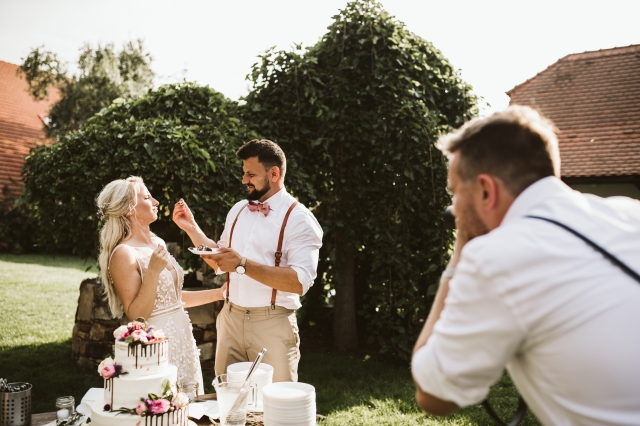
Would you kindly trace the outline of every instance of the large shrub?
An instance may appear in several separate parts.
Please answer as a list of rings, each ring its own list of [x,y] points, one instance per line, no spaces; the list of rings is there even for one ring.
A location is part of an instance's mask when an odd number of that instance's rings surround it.
[[[28,205],[17,200],[20,192],[6,184],[1,190],[0,203],[0,252],[6,252],[17,254],[34,251],[34,244],[36,240],[36,224],[31,210]]]
[[[439,50],[407,29],[383,10],[380,4],[370,1],[354,1],[342,10],[317,44],[305,50],[299,46],[293,51],[267,51],[251,72],[253,89],[247,97],[243,112],[260,135],[277,141],[288,155],[287,185],[307,205],[313,208],[325,232],[322,260],[329,259],[321,268],[329,282],[335,284],[334,340],[338,348],[353,349],[359,344],[356,335],[356,312],[369,342],[383,351],[407,357],[431,305],[432,294],[447,259],[452,234],[443,227],[441,213],[451,200],[446,190],[447,176],[445,159],[433,144],[440,133],[460,125],[476,113],[476,97]]]
[[[235,151],[250,136],[237,116],[237,104],[210,88],[186,83],[174,85],[166,85],[131,100],[116,99],[113,104],[88,120],[79,130],[63,137],[58,143],[36,149],[26,159],[23,173],[25,185],[24,197],[34,209],[39,225],[41,242],[54,249],[68,247],[76,254],[93,257],[97,248],[99,219],[96,214],[95,199],[103,186],[115,179],[136,175],[142,176],[152,195],[160,201],[160,216],[156,230],[178,228],[170,226],[172,205],[182,196],[187,200],[198,221],[212,237],[219,233],[218,225],[223,224],[228,210],[243,193],[240,183],[241,165],[235,156]]]

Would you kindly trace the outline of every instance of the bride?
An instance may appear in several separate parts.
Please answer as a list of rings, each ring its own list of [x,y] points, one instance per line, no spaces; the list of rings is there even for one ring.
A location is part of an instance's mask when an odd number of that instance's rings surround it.
[[[100,234],[100,244],[99,265],[111,312],[117,319],[125,314],[130,321],[141,316],[157,328],[163,330],[170,340],[169,361],[178,367],[178,383],[198,382],[198,394],[204,394],[202,373],[199,361],[199,351],[196,346],[189,317],[183,308],[200,305],[223,299],[222,292],[225,288],[193,292],[182,292],[184,277],[183,271],[174,258],[167,253],[164,242],[150,231],[149,225],[158,219],[158,202],[152,197],[140,177],[131,177],[110,182],[96,199],[103,225]]]

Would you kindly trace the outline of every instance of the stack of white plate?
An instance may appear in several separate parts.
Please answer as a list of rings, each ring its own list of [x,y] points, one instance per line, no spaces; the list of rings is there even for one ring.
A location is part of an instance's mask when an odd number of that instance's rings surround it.
[[[316,399],[315,388],[311,385],[305,383],[295,382],[278,382],[267,385],[263,389],[263,399],[264,413],[263,417],[265,426],[316,426]]]

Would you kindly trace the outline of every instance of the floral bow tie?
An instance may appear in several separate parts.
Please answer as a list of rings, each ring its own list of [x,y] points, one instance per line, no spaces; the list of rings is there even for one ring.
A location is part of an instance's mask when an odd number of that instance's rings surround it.
[[[268,202],[261,203],[251,202],[248,204],[248,208],[251,212],[255,212],[257,211],[261,212],[264,216],[268,215],[270,210]]]

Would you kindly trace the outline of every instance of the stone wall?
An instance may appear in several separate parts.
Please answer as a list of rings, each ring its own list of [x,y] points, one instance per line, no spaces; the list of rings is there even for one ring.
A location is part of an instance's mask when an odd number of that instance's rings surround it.
[[[112,354],[112,346],[114,342],[113,331],[122,324],[128,323],[126,317],[120,320],[112,318],[107,302],[103,297],[103,289],[98,279],[88,279],[81,282],[78,304],[72,338],[72,353],[79,365],[94,369],[107,355]],[[187,309],[192,323],[194,336],[201,353],[200,358],[203,370],[212,370],[215,353],[216,331],[215,324],[216,317],[224,302],[221,301],[209,304]],[[203,288],[186,288],[182,291],[197,291]]]

